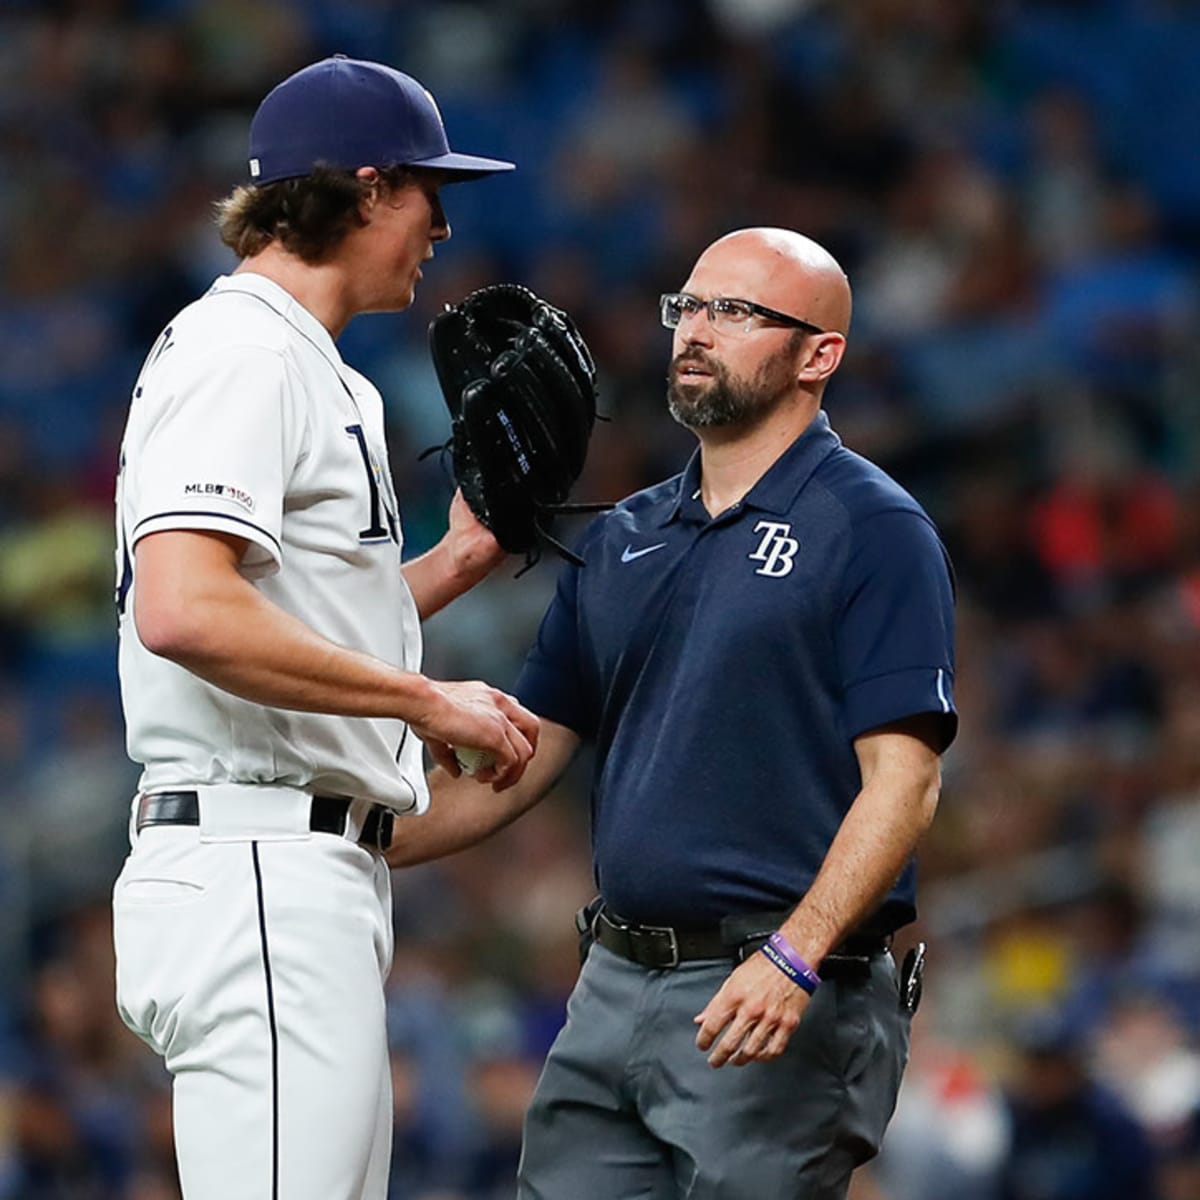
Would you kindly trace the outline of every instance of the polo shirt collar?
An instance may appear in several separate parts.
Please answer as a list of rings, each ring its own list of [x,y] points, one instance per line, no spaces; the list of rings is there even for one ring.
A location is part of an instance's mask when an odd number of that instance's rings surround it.
[[[744,498],[743,505],[778,514],[785,513],[792,508],[798,495],[822,461],[842,445],[840,438],[832,428],[825,410],[819,410],[811,422],[781,456],[756,483]],[[696,494],[700,486],[701,462],[698,446],[681,475],[672,502],[659,525],[666,525],[678,517],[684,503]]]
[[[658,523],[660,527],[671,523],[679,517],[684,501],[696,495],[700,482],[700,451],[698,446],[693,452],[683,472],[679,477],[674,493],[661,519]]]

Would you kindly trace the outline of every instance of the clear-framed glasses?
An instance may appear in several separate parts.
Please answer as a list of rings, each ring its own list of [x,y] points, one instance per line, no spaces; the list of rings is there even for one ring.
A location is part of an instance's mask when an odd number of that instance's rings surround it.
[[[663,326],[672,330],[678,327],[682,320],[706,309],[709,321],[716,329],[726,332],[749,332],[756,317],[792,328],[802,329],[812,333],[827,332],[812,323],[744,299],[725,297],[715,297],[705,300],[687,293],[666,293],[660,297],[660,313]]]

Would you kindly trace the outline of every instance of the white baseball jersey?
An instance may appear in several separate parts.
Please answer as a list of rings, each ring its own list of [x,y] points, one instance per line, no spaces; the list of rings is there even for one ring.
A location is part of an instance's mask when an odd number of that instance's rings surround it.
[[[421,742],[402,721],[295,712],[244,701],[144,648],[133,623],[133,548],[141,537],[163,530],[215,530],[248,539],[241,571],[269,599],[330,640],[409,670],[420,669],[421,637],[417,608],[401,572],[401,537],[396,500],[387,465],[382,401],[375,387],[343,362],[328,331],[283,289],[259,274],[240,273],[219,278],[206,295],[183,310],[159,337],[138,377],[123,444],[117,498],[120,641],[119,664],[130,756],[143,764],[142,791],[228,783],[284,784],[332,795],[369,798],[401,811],[423,811],[428,803]]]

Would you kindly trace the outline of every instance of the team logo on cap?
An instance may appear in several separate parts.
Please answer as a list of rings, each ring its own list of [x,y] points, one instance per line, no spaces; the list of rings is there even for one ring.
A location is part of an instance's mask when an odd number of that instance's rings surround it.
[[[252,178],[258,178],[261,173],[261,166],[259,158],[251,158],[249,161],[249,172]]]

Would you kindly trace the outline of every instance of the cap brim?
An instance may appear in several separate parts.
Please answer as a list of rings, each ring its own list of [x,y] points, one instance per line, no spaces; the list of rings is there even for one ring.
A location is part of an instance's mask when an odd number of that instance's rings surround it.
[[[457,177],[459,181],[465,181],[515,169],[515,163],[478,156],[450,152],[442,155],[410,162],[404,165],[446,171]]]

